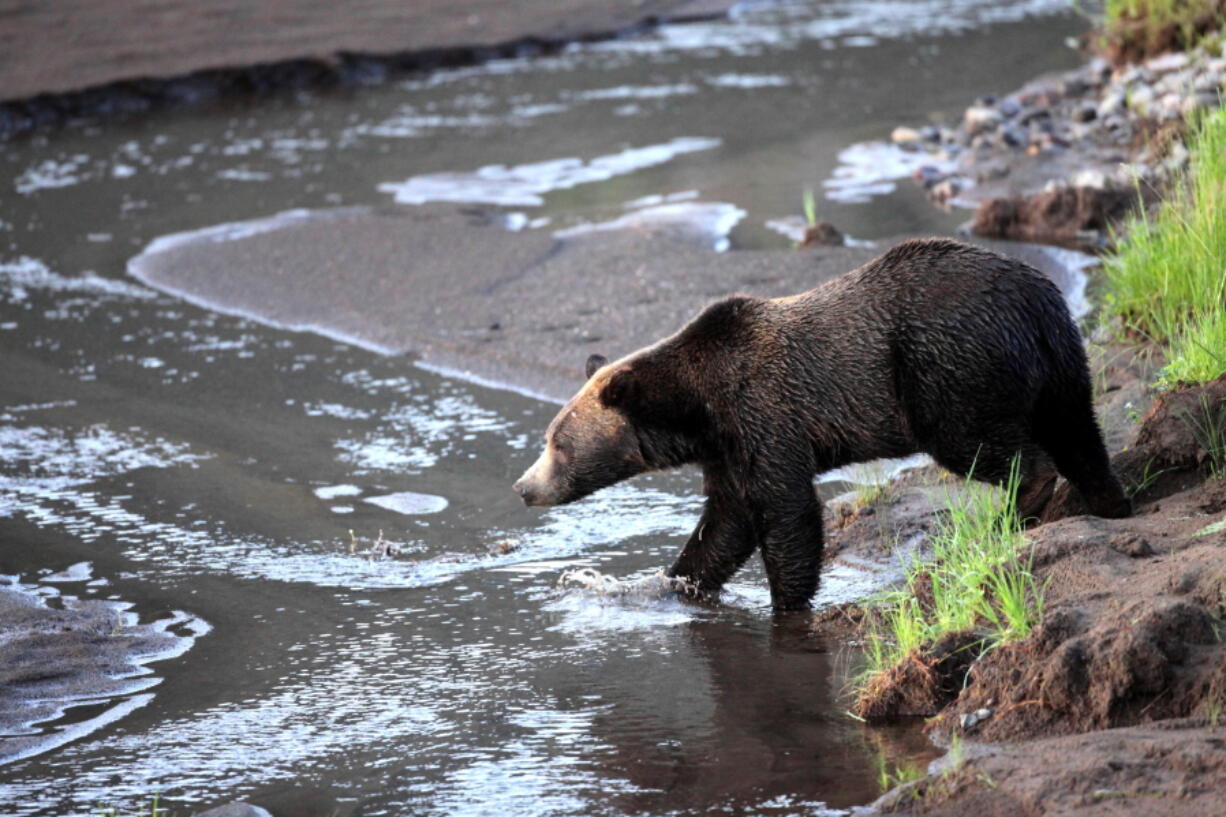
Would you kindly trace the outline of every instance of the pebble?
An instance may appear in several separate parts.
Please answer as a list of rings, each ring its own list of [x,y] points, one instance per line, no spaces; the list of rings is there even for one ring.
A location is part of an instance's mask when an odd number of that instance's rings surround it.
[[[1155,91],[1149,86],[1139,86],[1128,95],[1128,103],[1131,108],[1143,115],[1147,114],[1156,97]]]
[[[1125,110],[1126,98],[1124,91],[1113,87],[1100,101],[1097,110],[1097,114],[1100,119],[1105,119],[1119,113],[1121,113]]]
[[[1108,179],[1105,173],[1099,170],[1089,169],[1084,169],[1079,171],[1072,177],[1071,182],[1072,186],[1099,189],[1103,189],[1107,187]]]
[[[902,126],[894,128],[891,134],[891,141],[900,146],[915,146],[921,139],[921,133],[913,128]]]
[[[967,109],[964,116],[964,126],[967,132],[973,135],[977,135],[995,127],[1003,121],[1003,115],[995,108],[982,105],[976,105]]]
[[[992,716],[992,710],[986,708],[982,708],[972,713],[963,713],[960,717],[960,725],[963,731],[968,731],[972,729],[980,723]]]
[[[1093,102],[1086,102],[1079,106],[1073,115],[1074,121],[1082,123],[1092,122],[1096,119],[1098,114],[1097,107]]]
[[[1075,75],[1064,78],[1060,84],[1060,89],[1063,95],[1067,97],[1081,96],[1089,90],[1090,85],[1084,78]]]
[[[1188,66],[1190,59],[1187,53],[1180,52],[1174,52],[1147,60],[1143,68],[1153,74],[1162,74],[1183,69]]]

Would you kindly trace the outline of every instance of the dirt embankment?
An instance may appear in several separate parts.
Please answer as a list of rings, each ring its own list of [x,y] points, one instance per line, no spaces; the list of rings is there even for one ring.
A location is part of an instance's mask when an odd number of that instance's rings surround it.
[[[726,13],[733,0],[521,0],[512,4],[497,0],[429,0],[407,3],[396,0],[355,0],[340,7],[306,0],[222,0],[205,4],[176,0],[38,0],[0,6],[0,139],[76,118],[131,114],[297,88],[370,84],[409,70],[468,64],[488,59],[554,49],[573,41],[607,39],[657,23],[714,17]]]
[[[1161,394],[1139,420],[1107,411],[1108,437],[1118,442],[1113,464],[1137,506],[1132,519],[1109,520],[1083,515],[1064,484],[1053,501],[1054,521],[1031,528],[1025,554],[1045,594],[1043,622],[1025,639],[999,646],[975,660],[974,633],[955,633],[888,673],[877,700],[879,714],[932,716],[926,728],[937,743],[960,746],[924,779],[893,790],[874,806],[873,813],[957,815],[1226,815],[1226,521],[1226,377],[1206,385]],[[882,536],[874,519],[887,515],[906,537],[931,525],[932,505],[917,501],[914,486],[881,507],[833,516],[832,539],[839,554],[872,558]],[[1137,367],[1123,366],[1117,359],[1100,378],[1107,397],[1124,394],[1137,401]],[[818,629],[855,640],[858,609],[826,615]]]

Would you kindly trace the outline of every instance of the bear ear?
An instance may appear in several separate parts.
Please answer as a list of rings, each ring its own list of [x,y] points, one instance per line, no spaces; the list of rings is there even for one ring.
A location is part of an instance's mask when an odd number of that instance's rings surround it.
[[[608,363],[607,357],[597,354],[592,354],[587,360],[585,366],[585,375],[586,379],[590,379],[596,371]]]
[[[627,410],[635,398],[637,378],[633,370],[627,367],[618,369],[609,379],[601,391],[599,397],[601,402],[605,407]]]

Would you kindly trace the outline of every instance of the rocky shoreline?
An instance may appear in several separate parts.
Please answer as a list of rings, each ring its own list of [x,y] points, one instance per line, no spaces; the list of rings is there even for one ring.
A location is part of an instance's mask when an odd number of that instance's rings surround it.
[[[1183,140],[1189,118],[1220,105],[1226,90],[1226,45],[1161,55],[1141,63],[1116,66],[1096,57],[1077,70],[1044,76],[1008,94],[982,97],[969,106],[957,126],[897,127],[891,139],[905,150],[927,153],[933,159],[914,174],[936,205],[976,208],[971,231],[981,236],[1095,249],[1106,245],[1110,230],[1137,207],[1138,195],[1155,202],[1171,178],[1186,168],[1189,156]]]

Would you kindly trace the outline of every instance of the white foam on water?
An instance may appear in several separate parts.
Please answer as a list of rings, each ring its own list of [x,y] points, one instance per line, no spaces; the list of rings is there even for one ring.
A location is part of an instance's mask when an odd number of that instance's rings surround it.
[[[1071,4],[1066,0],[915,0],[911,3],[894,0],[812,0],[797,2],[744,5],[731,19],[663,25],[642,36],[589,44],[573,48],[571,54],[599,54],[643,57],[680,52],[696,52],[706,55],[755,55],[771,49],[791,48],[809,40],[849,47],[870,47],[883,40],[964,32],[989,24],[1020,21],[1028,17],[1046,15],[1067,10]]]
[[[706,77],[705,81],[712,86],[724,88],[753,89],[775,87],[787,87],[793,83],[787,76],[777,75],[725,73]]]
[[[330,500],[341,497],[358,496],[363,492],[363,489],[355,485],[347,484],[324,486],[313,489],[313,493],[322,500]]]
[[[602,181],[665,163],[682,154],[713,149],[722,143],[718,138],[680,137],[665,143],[632,148],[586,161],[578,158],[566,158],[513,166],[489,165],[472,172],[435,173],[413,177],[403,182],[379,184],[378,190],[393,195],[398,203],[418,205],[433,202],[477,203],[521,207],[536,207],[544,204],[543,195],[553,191],[567,189],[583,184]]]
[[[137,431],[117,432],[102,424],[74,429],[3,425],[0,429],[0,518],[26,509],[29,503],[102,478],[123,474],[142,468],[167,468],[196,461],[201,457],[191,453],[186,445],[157,438],[149,438]]]
[[[88,582],[93,579],[91,562],[77,562],[64,570],[39,578],[43,583],[67,583]]]
[[[1077,251],[1063,248],[1040,245],[1036,245],[1038,249],[1049,257],[1061,268],[1067,272],[1066,280],[1056,281],[1060,286],[1073,317],[1079,319],[1089,314],[1092,308],[1086,293],[1088,281],[1087,271],[1100,265],[1099,258]]]
[[[586,101],[623,100],[636,100],[659,99],[682,95],[690,95],[698,93],[698,87],[690,83],[681,83],[669,85],[632,86],[621,86],[598,89],[593,89],[572,93],[575,99]]]
[[[910,177],[920,167],[931,166],[941,172],[950,172],[953,168],[953,161],[932,156],[922,151],[907,151],[891,143],[873,141],[855,144],[843,149],[838,155],[839,164],[833,172],[832,177],[823,183],[826,199],[843,203],[866,203],[876,196],[887,195],[894,192],[898,180]]]
[[[19,194],[26,195],[40,191],[67,187],[75,185],[87,179],[90,174],[85,170],[90,161],[90,156],[79,154],[68,158],[48,159],[26,169],[14,180],[14,187]]]
[[[25,301],[30,297],[31,291],[41,291],[127,298],[139,300],[147,300],[157,297],[157,292],[127,282],[114,280],[89,272],[79,276],[67,276],[54,272],[44,262],[25,256],[13,260],[0,262],[0,297],[11,303]]]
[[[746,211],[732,204],[721,202],[678,202],[653,206],[643,206],[611,221],[573,226],[553,233],[557,238],[570,238],[597,232],[627,230],[664,231],[691,238],[702,245],[721,252],[730,247],[728,236],[735,226],[747,215]]]
[[[143,277],[132,270],[141,268],[140,260],[145,257],[159,254],[181,246],[207,242],[218,243],[235,241],[263,233],[276,231],[314,217],[324,217],[314,211],[303,209],[294,209],[281,212],[266,218],[220,224],[209,227],[170,234],[156,238],[137,256],[129,262],[129,272],[138,278]],[[349,211],[330,211],[336,213]]]
[[[366,497],[363,501],[391,511],[405,515],[420,515],[437,513],[446,509],[449,503],[447,499],[441,496],[405,491],[386,495]]]

